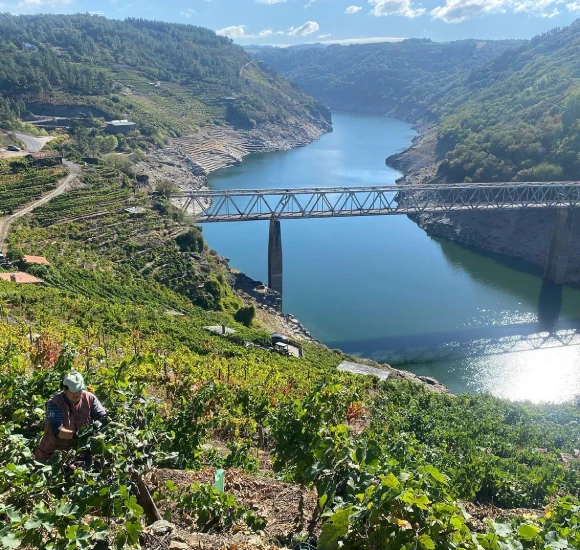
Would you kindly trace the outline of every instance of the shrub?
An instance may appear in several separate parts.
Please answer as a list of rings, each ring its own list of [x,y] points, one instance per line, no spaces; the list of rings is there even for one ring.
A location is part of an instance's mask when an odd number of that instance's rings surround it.
[[[256,311],[254,306],[252,305],[246,307],[241,307],[234,315],[234,319],[245,326],[250,327],[254,318],[255,318]]]

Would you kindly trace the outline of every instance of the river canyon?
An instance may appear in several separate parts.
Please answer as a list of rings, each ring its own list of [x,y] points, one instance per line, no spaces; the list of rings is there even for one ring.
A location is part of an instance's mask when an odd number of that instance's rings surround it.
[[[281,222],[284,257],[284,311],[296,315],[314,336],[329,346],[440,380],[454,392],[489,392],[505,399],[560,402],[580,394],[580,290],[546,285],[538,273],[481,254],[445,240],[430,237],[405,215],[356,218],[291,220]],[[394,184],[401,174],[385,165],[384,158],[408,148],[415,133],[408,123],[384,117],[334,112],[334,131],[302,149],[248,156],[242,166],[221,170],[210,175],[209,185],[217,189],[361,186]],[[229,258],[231,265],[256,279],[267,281],[268,222],[238,222],[206,225],[203,230],[210,246]]]

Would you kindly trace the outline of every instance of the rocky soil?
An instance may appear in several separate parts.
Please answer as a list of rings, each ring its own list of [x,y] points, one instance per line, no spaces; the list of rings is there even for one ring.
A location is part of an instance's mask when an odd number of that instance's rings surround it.
[[[225,491],[233,495],[237,504],[241,505],[267,520],[267,524],[263,532],[253,533],[248,529],[236,526],[227,531],[218,533],[212,532],[202,533],[196,530],[189,516],[169,501],[163,502],[168,493],[166,483],[171,480],[180,490],[196,483],[213,485],[215,470],[210,468],[198,472],[158,469],[149,473],[147,481],[150,489],[158,493],[158,498],[161,502],[160,511],[171,516],[171,522],[159,521],[148,527],[142,537],[141,543],[144,548],[151,550],[159,548],[178,550],[190,548],[211,550],[234,549],[265,549],[286,548],[292,541],[295,534],[309,532],[315,536],[319,534],[319,526],[315,520],[317,497],[314,491],[303,488],[298,485],[280,482],[270,477],[247,474],[241,470],[233,469],[227,470],[225,476]]]

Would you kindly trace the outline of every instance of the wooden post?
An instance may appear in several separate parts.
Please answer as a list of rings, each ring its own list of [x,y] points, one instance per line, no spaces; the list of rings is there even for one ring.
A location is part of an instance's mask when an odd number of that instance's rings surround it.
[[[149,525],[163,519],[155,503],[152,498],[148,488],[141,476],[133,471],[132,478],[136,485],[138,494],[137,497],[138,502],[143,509]]]

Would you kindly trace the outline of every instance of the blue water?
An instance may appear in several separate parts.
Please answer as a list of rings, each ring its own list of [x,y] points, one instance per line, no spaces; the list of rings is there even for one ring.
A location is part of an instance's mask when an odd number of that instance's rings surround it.
[[[281,221],[284,258],[284,310],[297,316],[317,338],[331,346],[422,374],[436,377],[455,391],[490,392],[501,397],[539,401],[563,401],[580,393],[580,292],[572,289],[542,289],[542,278],[507,267],[488,257],[429,236],[405,216],[298,220]],[[301,149],[246,157],[243,165],[214,173],[209,180],[212,188],[226,189],[392,185],[401,174],[385,166],[384,158],[409,146],[415,133],[406,122],[369,115],[334,113],[334,132]],[[253,278],[267,282],[268,222],[206,224],[203,231],[210,246],[231,260],[230,264]],[[539,323],[538,310],[540,300],[549,309],[561,309],[559,321]]]

